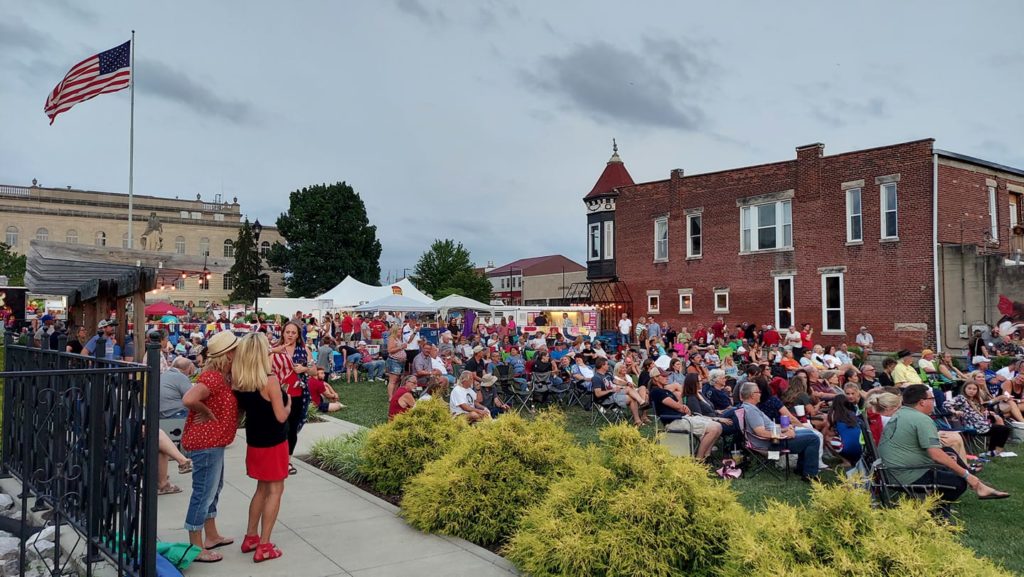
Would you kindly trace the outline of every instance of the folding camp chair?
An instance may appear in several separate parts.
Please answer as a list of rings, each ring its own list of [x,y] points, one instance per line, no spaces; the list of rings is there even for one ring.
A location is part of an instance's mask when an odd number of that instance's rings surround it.
[[[746,429],[745,408],[738,408],[735,412],[736,419],[743,437],[744,445],[744,451],[748,457],[745,461],[747,465],[747,478],[753,477],[764,470],[775,478],[788,481],[789,476],[788,457],[790,453],[787,442],[783,440],[777,449],[763,449],[758,447],[753,443],[753,439],[759,439],[753,432]],[[774,463],[785,458],[783,471],[779,471]]]
[[[953,488],[939,483],[937,478],[933,476],[930,482],[906,484],[901,483],[892,475],[892,471],[909,470],[920,471],[922,477],[926,473],[947,470],[944,466],[937,464],[929,464],[917,466],[899,467],[890,467],[885,465],[878,456],[876,443],[868,425],[865,420],[860,420],[861,432],[864,439],[862,460],[868,471],[868,478],[869,488],[874,499],[883,506],[888,507],[895,505],[897,495],[901,494],[915,498],[924,498],[927,494],[937,492],[942,488],[951,489]],[[948,505],[944,504],[942,509],[943,513],[948,514]]]

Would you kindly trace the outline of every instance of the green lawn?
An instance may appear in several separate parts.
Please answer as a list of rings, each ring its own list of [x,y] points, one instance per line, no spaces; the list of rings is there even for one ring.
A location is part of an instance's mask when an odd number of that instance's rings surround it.
[[[1019,523],[1024,517],[1024,445],[1012,445],[1009,449],[1022,454],[1017,458],[997,459],[987,465],[980,477],[987,483],[1012,494],[1011,499],[1000,501],[979,501],[969,492],[956,507],[962,531],[961,538],[968,546],[1019,574],[1024,574],[1024,540],[1006,536],[1014,535]],[[385,422],[387,417],[386,384],[361,382],[346,384],[342,381],[333,381],[332,385],[340,393],[341,401],[348,407],[331,416],[365,426],[372,426]],[[788,483],[762,474],[753,479],[740,479],[732,482],[742,504],[751,509],[760,509],[768,499],[776,499],[792,503],[804,502],[807,497],[807,486],[792,475]],[[567,428],[584,444],[598,442],[598,429],[604,422],[600,419],[597,425],[592,425],[593,414],[574,407],[567,411]],[[823,472],[822,479],[828,482],[836,478],[833,472]],[[641,430],[648,435],[653,433],[650,426]]]

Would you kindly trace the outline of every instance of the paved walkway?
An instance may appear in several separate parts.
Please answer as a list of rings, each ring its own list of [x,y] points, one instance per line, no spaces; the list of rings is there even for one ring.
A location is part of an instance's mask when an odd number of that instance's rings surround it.
[[[503,558],[464,540],[425,534],[410,527],[398,516],[396,507],[356,487],[303,462],[294,460],[299,472],[287,480],[280,514],[272,538],[285,554],[279,559],[254,565],[251,554],[243,555],[238,548],[245,530],[248,507],[256,482],[245,475],[244,461],[245,447],[244,432],[240,431],[237,440],[227,449],[225,484],[218,507],[218,525],[223,534],[237,539],[235,545],[218,549],[224,556],[224,561],[211,564],[194,563],[185,572],[188,577],[225,576],[235,577],[258,576],[320,577],[341,576],[439,576],[507,577],[516,570]],[[159,496],[159,535],[163,541],[187,542],[187,535],[182,526],[192,484],[187,475],[179,476],[172,465],[171,480],[185,490],[180,494]],[[328,422],[307,425],[302,432],[296,453],[305,455],[317,439],[346,433],[358,429],[357,425],[331,418]]]

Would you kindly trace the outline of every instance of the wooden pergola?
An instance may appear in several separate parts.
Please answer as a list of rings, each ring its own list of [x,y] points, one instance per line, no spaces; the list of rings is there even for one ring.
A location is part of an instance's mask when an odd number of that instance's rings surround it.
[[[184,275],[197,276],[206,272],[224,275],[231,267],[224,261],[194,256],[128,249],[122,249],[32,240],[28,249],[25,283],[31,294],[64,295],[68,300],[68,324],[84,326],[91,332],[95,330],[99,321],[109,318],[111,310],[117,311],[118,323],[116,331],[118,342],[125,343],[127,327],[122,315],[131,301],[134,314],[132,321],[135,327],[145,327],[145,295],[162,284],[171,284]],[[138,352],[143,336],[137,329],[134,335]]]

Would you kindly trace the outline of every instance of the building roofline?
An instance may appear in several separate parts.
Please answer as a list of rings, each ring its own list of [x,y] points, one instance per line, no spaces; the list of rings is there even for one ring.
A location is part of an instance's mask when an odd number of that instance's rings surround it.
[[[966,155],[939,149],[934,149],[934,153],[940,156],[986,167],[1024,177],[1024,169],[1016,168]]]

